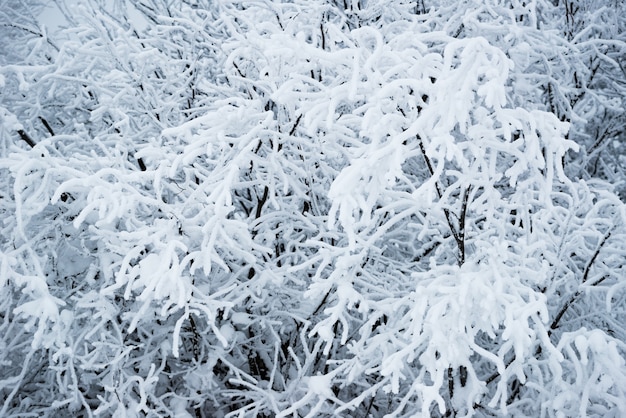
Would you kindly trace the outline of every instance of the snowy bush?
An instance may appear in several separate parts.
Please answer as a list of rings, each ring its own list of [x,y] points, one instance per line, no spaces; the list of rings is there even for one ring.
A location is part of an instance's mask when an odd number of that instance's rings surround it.
[[[626,209],[609,183],[623,180],[604,141],[617,141],[620,132],[591,135],[611,110],[623,114],[613,56],[622,46],[620,21],[615,33],[603,32],[595,48],[567,1],[565,23],[556,4],[544,2],[270,2],[209,1],[191,2],[119,2],[111,6],[96,2],[73,10],[62,5],[69,27],[51,37],[32,14],[1,14],[2,31],[31,49],[13,48],[0,68],[0,272],[1,276],[0,393],[2,416],[380,416],[618,416],[626,413],[626,310],[623,280]],[[609,2],[595,14],[583,6],[585,22],[606,19]],[[595,160],[605,168],[590,171],[589,140],[597,141]],[[586,67],[591,49],[607,68]],[[585,80],[570,95],[574,75]],[[614,81],[594,85],[596,73]],[[558,42],[562,50],[545,48],[545,41]]]

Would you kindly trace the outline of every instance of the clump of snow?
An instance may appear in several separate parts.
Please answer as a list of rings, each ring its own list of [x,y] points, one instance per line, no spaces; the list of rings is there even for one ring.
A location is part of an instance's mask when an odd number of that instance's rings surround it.
[[[333,374],[328,374],[326,375],[322,375],[312,376],[308,377],[307,385],[310,393],[312,393],[322,398],[328,399],[334,397],[332,390],[333,380]]]
[[[13,132],[24,129],[23,125],[19,122],[16,116],[5,108],[0,105],[0,124],[5,130]]]

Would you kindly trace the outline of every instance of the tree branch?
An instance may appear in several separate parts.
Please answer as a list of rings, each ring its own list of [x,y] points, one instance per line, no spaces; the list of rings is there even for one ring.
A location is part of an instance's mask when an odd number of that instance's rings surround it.
[[[20,129],[21,130],[17,130],[17,132],[22,140],[26,142],[31,148],[34,148],[36,144],[25,131]]]
[[[585,268],[584,275],[583,273],[582,283],[585,283],[588,279],[589,274],[592,266],[597,258],[600,252],[600,251],[607,241],[611,235],[612,231],[612,229],[611,228],[604,236],[586,267]]]
[[[465,261],[465,220],[469,197],[470,187],[468,186],[463,192],[461,212],[460,216],[457,219],[459,224],[458,228],[453,221],[451,211],[444,207],[443,210],[445,217],[458,248],[459,253],[458,262],[459,266],[463,265]],[[416,135],[421,152],[426,164],[432,178],[434,175],[434,171],[432,163],[426,153],[421,137]],[[443,194],[438,182],[435,179],[435,186],[438,196],[441,202]]]
[[[461,213],[459,217],[459,227],[457,243],[459,248],[459,265],[463,264],[465,260],[465,241],[466,223],[465,223],[468,204],[469,198],[470,188],[471,187],[467,186],[464,191],[462,200],[462,204]]]
[[[596,249],[593,255],[587,264],[584,271],[582,280],[581,285],[587,282],[592,265],[594,264],[602,248],[605,244],[611,235],[612,229],[606,233]],[[558,328],[560,322],[564,314],[580,295],[582,293],[580,289],[574,293],[558,312],[550,326],[550,331]],[[601,283],[609,277],[609,275],[605,275],[594,283],[591,285],[595,286]]]
[[[56,135],[46,119],[42,117],[39,117],[40,120],[46,129],[50,134],[52,136]]]

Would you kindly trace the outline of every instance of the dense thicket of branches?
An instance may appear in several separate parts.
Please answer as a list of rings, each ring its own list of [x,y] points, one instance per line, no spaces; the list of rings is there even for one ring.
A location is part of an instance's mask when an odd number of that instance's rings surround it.
[[[624,186],[626,11],[622,2],[575,0],[497,1],[193,1],[88,2],[72,9],[59,1],[68,28],[50,34],[40,21],[42,4],[0,0],[0,354],[0,416],[260,416],[620,416],[626,414],[626,271]]]

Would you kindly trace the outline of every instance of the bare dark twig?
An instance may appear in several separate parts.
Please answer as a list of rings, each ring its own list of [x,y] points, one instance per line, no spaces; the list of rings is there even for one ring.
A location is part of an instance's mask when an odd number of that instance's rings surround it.
[[[457,218],[459,225],[457,226],[453,221],[452,217],[457,215],[452,214],[449,209],[444,207],[443,210],[448,225],[457,245],[459,253],[458,262],[459,266],[463,265],[465,260],[465,221],[470,191],[470,187],[466,187],[463,193],[462,201],[461,214]],[[431,161],[427,154],[422,141],[419,135],[417,135],[418,143],[429,172],[431,176],[434,176],[434,169]],[[435,181],[435,187],[438,196],[441,200],[443,193],[437,181]]]
[[[31,148],[34,148],[36,144],[32,139],[25,131],[20,129],[17,132],[22,140],[26,142]]]
[[[581,284],[585,284],[588,280],[590,271],[600,253],[601,250],[611,236],[612,230],[607,231],[597,247],[593,255],[587,264],[583,273]],[[550,326],[550,332],[558,327],[563,316],[570,306],[575,302],[582,292],[583,291],[579,288],[567,301],[558,312]],[[605,275],[591,285],[593,286],[597,286],[609,277],[609,275]]]

